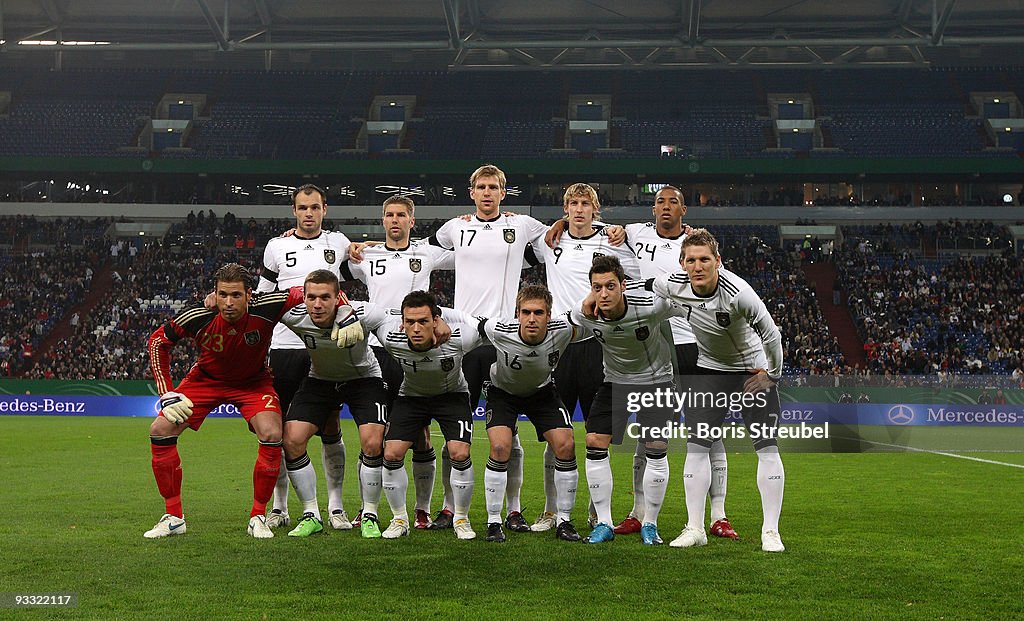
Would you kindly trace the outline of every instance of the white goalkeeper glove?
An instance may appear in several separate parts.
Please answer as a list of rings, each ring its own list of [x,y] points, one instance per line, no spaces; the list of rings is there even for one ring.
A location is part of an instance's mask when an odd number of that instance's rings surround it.
[[[364,337],[364,333],[362,325],[357,316],[353,308],[347,304],[338,305],[336,320],[330,338],[336,342],[338,347],[349,348],[361,341]]]
[[[176,392],[167,392],[160,398],[161,413],[164,418],[176,425],[184,424],[193,413],[192,408],[193,404],[189,398],[183,394]]]

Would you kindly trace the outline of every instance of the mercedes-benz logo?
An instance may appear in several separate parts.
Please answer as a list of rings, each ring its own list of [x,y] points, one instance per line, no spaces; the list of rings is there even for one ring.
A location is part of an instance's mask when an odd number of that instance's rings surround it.
[[[913,409],[906,405],[901,404],[891,407],[888,411],[887,416],[890,422],[897,425],[908,425],[913,421],[915,415]]]

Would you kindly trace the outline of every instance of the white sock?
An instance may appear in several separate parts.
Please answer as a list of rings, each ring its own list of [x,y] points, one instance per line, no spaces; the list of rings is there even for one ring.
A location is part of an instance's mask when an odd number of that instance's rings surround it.
[[[611,502],[613,487],[613,478],[607,449],[594,449],[588,448],[585,468],[590,494],[599,522],[612,526]]]
[[[424,511],[429,514],[431,505],[433,488],[435,482],[436,460],[435,454],[432,448],[424,451],[413,451],[412,466],[416,500],[415,509]]]
[[[508,512],[521,512],[521,501],[520,499],[523,480],[523,470],[524,452],[518,434],[514,434],[512,441],[510,458],[508,462],[507,481],[507,485],[505,493]]]
[[[633,495],[634,503],[629,515],[642,522],[646,521],[644,512],[646,506],[644,494],[644,483],[645,471],[647,463],[646,450],[642,440],[638,439],[637,444],[633,458]]]
[[[570,461],[558,460],[559,469],[553,469],[553,485],[556,490],[556,522],[559,524],[565,521],[570,521],[576,498],[579,474],[575,458]]]
[[[289,476],[286,468],[282,468],[279,473],[273,496],[273,504],[272,509],[281,511],[280,512],[288,515],[288,504]]]
[[[723,440],[717,440],[712,445],[710,453],[711,468],[712,474],[710,489],[711,521],[713,522],[726,518],[725,501],[727,492],[728,470],[728,464]]]
[[[785,476],[783,464],[777,446],[768,446],[757,451],[758,462],[757,475],[758,488],[760,492],[763,512],[763,520],[762,531],[779,531],[779,520],[783,503]]]
[[[345,446],[339,435],[338,441],[333,443],[323,442],[322,459],[328,493],[328,512],[332,513],[336,510],[343,510],[343,504],[342,493],[346,461]]]
[[[382,493],[382,466],[383,460],[382,456],[372,457],[361,456],[359,464],[359,474],[362,504],[362,509],[364,513],[378,514],[379,501]]]
[[[453,511],[455,519],[467,519],[474,487],[474,472],[471,459],[467,458],[464,462],[453,462],[451,473],[451,482],[454,504]]]
[[[394,518],[408,521],[406,502],[408,483],[408,476],[404,466],[404,461],[392,462],[385,460],[382,475],[382,484],[383,492],[391,509]]]
[[[642,484],[644,491],[645,506],[643,522],[657,524],[658,517],[664,501],[668,485],[669,475],[669,466],[667,456],[660,452],[652,456],[647,456],[644,478]]]
[[[555,455],[549,444],[546,444],[544,455],[544,488],[545,498],[544,513],[552,513],[556,512],[557,506],[557,489],[555,483]]]
[[[485,492],[485,503],[488,524],[502,522],[501,511],[504,505],[508,475],[507,470],[508,462],[498,462],[492,458],[488,460],[484,478]]]
[[[442,482],[444,491],[443,508],[453,512],[454,506],[454,497],[451,485],[451,477],[452,467],[447,445],[442,450]]]
[[[312,513],[317,519],[321,518],[318,506],[317,495],[317,477],[316,472],[307,454],[299,459],[287,464],[285,469],[286,475],[291,481],[297,496],[302,504],[303,513]]]
[[[684,464],[684,488],[688,519],[687,526],[704,530],[705,504],[711,480],[711,469],[709,455],[709,449],[688,441],[686,457]]]

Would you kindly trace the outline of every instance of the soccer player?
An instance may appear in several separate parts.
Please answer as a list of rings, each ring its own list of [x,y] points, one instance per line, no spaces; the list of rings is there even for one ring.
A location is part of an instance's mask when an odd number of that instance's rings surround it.
[[[453,327],[449,341],[439,344],[434,332],[442,314],[433,295],[423,291],[414,291],[404,297],[400,310],[368,309],[361,321],[366,328],[373,331],[391,355],[404,367],[405,375],[385,432],[383,488],[394,517],[382,537],[392,539],[408,535],[409,529],[406,503],[408,476],[404,468],[404,456],[433,419],[439,423],[451,461],[450,485],[453,492],[453,527],[458,538],[465,540],[476,538],[468,517],[474,484],[474,475],[470,452],[473,423],[467,384],[461,364],[465,355],[482,342],[477,330],[469,326]]]
[[[285,291],[252,296],[249,272],[240,265],[232,263],[219,268],[214,275],[216,310],[209,310],[199,304],[188,307],[151,335],[148,344],[151,370],[161,397],[161,411],[150,426],[152,466],[159,491],[165,500],[166,512],[155,526],[143,535],[148,539],[186,533],[181,499],[182,469],[177,447],[178,436],[187,428],[198,430],[211,410],[222,404],[234,404],[259,440],[258,454],[253,474],[254,496],[247,532],[258,539],[274,537],[264,514],[280,470],[282,437],[282,413],[265,360],[274,327],[287,310],[303,302],[301,293]],[[170,353],[174,345],[183,338],[194,339],[200,351],[198,361],[175,389],[170,374]]]
[[[769,552],[784,552],[778,525],[782,507],[785,475],[774,434],[781,410],[777,386],[782,371],[783,355],[780,333],[764,303],[742,278],[722,267],[717,241],[706,229],[696,229],[684,240],[681,261],[685,274],[663,275],[647,282],[646,288],[684,307],[698,345],[698,375],[691,380],[691,394],[711,392],[715,396],[743,394],[761,397],[743,405],[743,417],[758,457],[757,481],[763,509],[762,550]],[[684,476],[688,523],[679,536],[670,543],[674,547],[704,546],[707,542],[704,526],[705,499],[711,482],[710,449],[712,442],[706,429],[721,427],[730,407],[700,402],[689,404],[684,413],[688,434]]]
[[[628,278],[640,278],[641,274],[636,258],[627,245],[612,245],[603,225],[595,226],[595,218],[600,215],[600,202],[594,187],[584,183],[571,184],[565,191],[563,206],[566,223],[558,244],[553,248],[544,243],[534,243],[533,248],[538,258],[545,264],[547,284],[553,298],[552,313],[556,316],[569,312],[588,294],[591,288],[589,274],[594,256],[605,255],[618,257]],[[601,358],[601,346],[595,339],[589,337],[583,341],[571,343],[560,358],[554,373],[554,381],[560,400],[572,414],[578,400],[584,420],[588,419],[594,395],[604,380]],[[545,508],[531,528],[534,532],[541,532],[556,527],[556,456],[549,442],[544,453]]]
[[[627,244],[637,256],[643,278],[647,279],[678,271],[681,246],[688,228],[683,222],[687,209],[682,191],[676,187],[668,185],[657,191],[652,209],[654,222],[629,224],[625,228]],[[725,511],[728,465],[724,445],[721,440],[715,440],[711,450],[712,471],[713,475],[710,496],[712,524],[710,532],[716,536],[737,539],[738,535],[727,518]],[[675,347],[676,371],[683,379],[696,373],[697,347],[693,333],[684,317],[675,317],[670,320],[672,339]],[[639,441],[634,455],[633,478],[634,504],[626,518],[615,527],[615,534],[628,534],[640,531],[644,517],[643,479],[646,466],[646,451]],[[682,393],[685,386],[679,386]]]
[[[390,308],[400,308],[403,297],[412,291],[429,289],[431,275],[434,270],[454,269],[454,253],[426,243],[411,244],[411,232],[415,224],[415,203],[407,197],[396,195],[384,200],[382,222],[385,233],[385,243],[373,246],[356,243],[352,245],[352,255],[359,254],[361,262],[346,261],[341,264],[341,276],[347,280],[357,279],[366,284],[370,301],[379,306]],[[435,454],[430,441],[429,425],[414,445],[412,461],[416,501],[414,527],[420,529],[430,526],[430,508],[435,476]],[[393,359],[371,333],[368,339],[379,362],[388,393],[388,409],[397,396],[403,377],[402,366]]]
[[[609,256],[597,256],[590,270],[591,292],[583,303],[585,314],[578,307],[569,314],[570,322],[591,332],[602,348],[605,381],[597,391],[586,426],[586,475],[598,521],[587,539],[587,543],[601,543],[615,539],[611,521],[612,474],[608,449],[610,444],[620,444],[626,429],[627,407],[634,395],[654,394],[673,390],[672,348],[659,326],[670,317],[683,314],[683,309],[645,290],[643,281],[633,281],[627,285],[624,272],[617,258]],[[642,542],[647,545],[661,545],[657,521],[667,488],[669,473],[666,442],[649,433],[651,427],[664,427],[679,417],[671,405],[640,409],[637,413],[638,436],[644,443],[648,464],[643,481],[645,504],[645,519],[641,531]]]
[[[318,269],[327,269],[338,275],[341,262],[347,258],[350,241],[344,234],[322,229],[322,223],[327,211],[326,193],[316,185],[306,183],[292,192],[292,203],[296,224],[294,235],[277,237],[269,241],[264,253],[264,266],[257,289],[261,292],[280,290],[302,285],[307,274]],[[280,398],[283,411],[287,411],[294,394],[309,372],[310,359],[303,341],[283,324],[275,329],[270,351],[270,361],[275,389]],[[323,444],[322,457],[328,492],[329,523],[332,528],[347,530],[353,527],[343,507],[342,494],[346,457],[338,419],[326,421],[319,433]],[[273,528],[291,525],[288,510],[288,474],[283,468],[275,490],[273,506],[267,522]]]
[[[359,460],[359,478],[363,509],[360,531],[363,538],[381,537],[377,512],[381,491],[384,428],[387,422],[387,396],[378,362],[362,337],[361,326],[348,327],[346,318],[358,325],[358,312],[339,313],[339,308],[348,311],[347,300],[340,290],[339,280],[333,272],[321,269],[313,271],[306,277],[302,288],[293,288],[303,295],[304,303],[285,314],[282,320],[304,343],[311,359],[311,370],[299,387],[286,414],[284,428],[284,445],[287,473],[303,508],[303,517],[288,536],[305,537],[324,530],[317,500],[316,473],[306,452],[309,439],[337,418],[342,405],[347,404],[358,427],[361,449]],[[339,330],[358,330],[358,337],[349,337],[350,348],[335,347]]]
[[[498,355],[490,370],[491,385],[487,397],[486,425],[490,444],[490,454],[484,478],[488,529],[486,541],[503,542],[506,538],[501,521],[501,511],[504,500],[511,443],[520,412],[525,414],[535,427],[539,441],[546,441],[553,455],[557,538],[566,541],[581,541],[571,521],[571,513],[575,500],[578,476],[571,416],[564,406],[552,381],[552,373],[574,338],[585,338],[583,332],[572,327],[562,318],[552,319],[552,295],[545,286],[529,285],[521,289],[517,297],[515,321],[503,321],[483,318],[478,328],[494,346]],[[452,314],[456,321],[469,322],[456,313]]]
[[[452,218],[428,239],[431,244],[454,251],[456,276],[454,305],[457,310],[476,316],[491,317],[513,317],[524,260],[528,260],[527,249],[534,241],[542,238],[549,228],[529,215],[504,215],[500,210],[501,201],[506,197],[506,175],[499,167],[487,164],[476,169],[470,177],[470,196],[477,208],[473,219]],[[528,532],[529,526],[521,513],[521,495],[523,450],[517,434],[513,439],[508,471],[507,502],[509,512],[505,524],[511,531]],[[471,405],[475,410],[491,365],[497,360],[494,346],[485,345],[467,354],[463,362]],[[445,488],[445,505],[435,518],[433,528],[444,528],[451,524],[451,489]],[[448,462],[442,459],[443,480],[450,480]]]

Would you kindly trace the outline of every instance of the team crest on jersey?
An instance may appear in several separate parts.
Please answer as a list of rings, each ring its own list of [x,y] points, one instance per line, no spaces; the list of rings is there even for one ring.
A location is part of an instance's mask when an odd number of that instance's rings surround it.
[[[244,334],[245,343],[250,346],[255,346],[260,343],[261,338],[260,334],[258,330],[253,330]]]
[[[453,370],[455,366],[454,358],[447,357],[449,358],[442,358],[440,361],[441,369],[446,372]]]
[[[485,424],[490,425],[493,416],[493,412],[490,408],[485,413]]]
[[[503,231],[503,236],[505,241],[509,244],[513,244],[516,239],[516,230],[513,228],[504,228]]]
[[[638,341],[642,341],[646,340],[650,335],[650,331],[647,326],[643,326],[635,329],[635,335]]]
[[[560,352],[556,351],[549,354],[548,359],[549,366],[553,368],[557,366],[560,356]]]
[[[409,266],[410,270],[414,273],[419,273],[422,268],[422,263],[421,259],[417,258],[409,258]]]
[[[716,320],[719,325],[724,328],[729,326],[731,322],[730,318],[729,313],[725,312],[716,312]]]
[[[324,249],[324,259],[328,264],[333,265],[336,260],[336,254],[335,250],[331,249]]]

